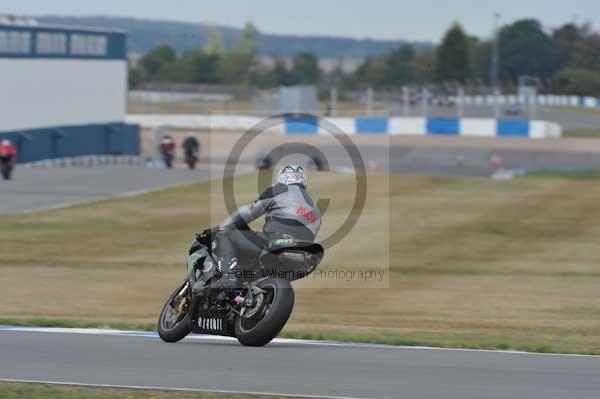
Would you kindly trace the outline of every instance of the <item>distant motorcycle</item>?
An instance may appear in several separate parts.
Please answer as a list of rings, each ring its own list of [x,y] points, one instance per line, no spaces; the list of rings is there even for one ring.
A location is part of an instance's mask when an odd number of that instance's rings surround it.
[[[505,115],[508,116],[517,116],[521,114],[521,107],[518,105],[514,105],[507,107],[505,110]]]
[[[194,170],[199,159],[198,156],[197,152],[193,151],[186,151],[185,154],[185,162],[190,170]]]
[[[273,167],[272,163],[272,159],[267,155],[261,155],[263,156],[259,156],[256,160],[255,165],[258,170],[267,170],[272,168]]]
[[[171,170],[175,156],[175,143],[173,139],[169,135],[165,135],[160,141],[159,148],[161,155],[166,167]]]
[[[168,169],[170,169],[173,167],[174,155],[173,153],[167,152],[162,154],[163,160],[163,161]]]
[[[199,160],[200,144],[198,140],[194,136],[189,136],[184,140],[183,144],[184,158],[187,165],[190,170],[194,170]]]
[[[189,265],[186,281],[170,295],[160,315],[158,323],[158,332],[161,339],[166,342],[176,342],[184,338],[191,332],[205,334],[236,337],[240,343],[246,346],[264,346],[277,336],[290,317],[294,303],[294,291],[290,282],[310,275],[322,261],[324,254],[323,246],[315,243],[286,238],[275,240],[268,244],[259,259],[253,260],[251,265],[245,269],[242,280],[243,286],[236,289],[222,289],[210,288],[211,283],[224,275],[212,255],[212,243],[216,229],[204,231],[196,237],[189,252],[196,255],[197,261]],[[198,293],[193,292],[198,285],[208,287]]]
[[[14,168],[14,164],[13,160],[11,156],[4,156],[0,157],[0,172],[2,176],[3,180],[10,180],[12,177],[12,173]]]

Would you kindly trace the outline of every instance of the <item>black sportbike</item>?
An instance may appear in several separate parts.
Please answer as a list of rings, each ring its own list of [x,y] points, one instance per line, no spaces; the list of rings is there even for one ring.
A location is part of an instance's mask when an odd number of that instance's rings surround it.
[[[190,150],[186,149],[184,152],[184,156],[185,162],[190,170],[194,170],[199,160],[198,153],[197,151]]]
[[[14,162],[12,157],[10,156],[3,156],[1,157],[0,158],[0,175],[1,173],[3,179],[6,180],[10,180],[12,176],[12,174],[14,167]]]
[[[176,342],[187,336],[190,332],[205,334],[236,337],[240,343],[246,346],[264,346],[277,336],[288,320],[294,306],[294,292],[290,282],[305,277],[314,271],[324,257],[324,248],[316,243],[296,240],[289,237],[274,239],[268,243],[258,259],[248,260],[243,272],[240,287],[235,289],[213,289],[209,285],[223,275],[223,271],[219,270],[212,253],[212,243],[216,230],[212,229],[197,235],[190,249],[190,255],[194,254],[196,261],[190,262],[185,282],[172,293],[163,308],[158,321],[158,334],[164,342]],[[198,290],[193,287],[207,286],[208,288]]]

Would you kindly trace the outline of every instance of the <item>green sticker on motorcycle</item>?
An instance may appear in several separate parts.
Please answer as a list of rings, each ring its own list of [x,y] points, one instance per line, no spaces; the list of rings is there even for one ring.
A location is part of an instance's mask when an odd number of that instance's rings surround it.
[[[188,257],[188,275],[189,275],[193,272],[194,268],[199,261],[204,258],[204,256],[201,251],[196,251]]]
[[[279,239],[272,241],[269,243],[269,247],[287,245],[287,244],[291,244],[295,241],[291,238],[282,238],[284,239]]]

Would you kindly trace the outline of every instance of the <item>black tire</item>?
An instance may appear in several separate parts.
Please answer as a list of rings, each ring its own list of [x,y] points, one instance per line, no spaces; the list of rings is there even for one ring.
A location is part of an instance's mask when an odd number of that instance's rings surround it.
[[[174,157],[174,156],[170,154],[167,154],[163,156],[163,158],[164,162],[167,169],[171,169],[173,167]]]
[[[158,322],[157,330],[160,337],[164,342],[173,343],[177,342],[183,339],[191,332],[190,317],[189,312],[173,326],[169,326],[165,323],[167,315],[171,308],[172,310],[171,303],[184,286],[182,285],[173,292],[166,302],[161,312]]]
[[[270,301],[270,306],[264,307],[265,316],[260,316],[257,324],[250,328],[246,327],[246,322],[251,319],[238,316],[235,321],[235,333],[238,340],[243,346],[256,346],[258,347],[266,345],[278,335],[288,320],[292,312],[294,304],[294,292],[289,280],[269,278],[260,282],[257,286],[267,291],[273,296]]]
[[[11,178],[12,170],[12,166],[10,165],[3,165],[1,169],[2,169],[2,176],[4,180],[10,180]]]

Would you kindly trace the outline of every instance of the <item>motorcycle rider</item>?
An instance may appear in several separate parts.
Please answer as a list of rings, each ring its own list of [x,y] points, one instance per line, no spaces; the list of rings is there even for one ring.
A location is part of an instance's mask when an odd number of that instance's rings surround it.
[[[211,285],[211,288],[239,288],[239,275],[244,269],[244,263],[258,259],[263,249],[270,241],[283,238],[307,241],[314,241],[319,231],[321,223],[320,211],[315,205],[307,190],[307,180],[303,167],[294,165],[287,165],[280,170],[276,178],[276,183],[260,195],[258,199],[247,205],[241,207],[221,224],[212,245],[214,254],[219,264],[219,270],[223,273],[223,277],[216,283]],[[266,215],[262,232],[255,232],[247,229],[247,225],[262,215]]]
[[[10,180],[12,171],[16,162],[17,151],[10,141],[10,140],[5,139],[0,142],[0,166],[2,170],[2,175],[5,180]]]

